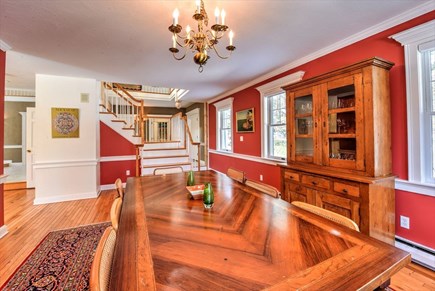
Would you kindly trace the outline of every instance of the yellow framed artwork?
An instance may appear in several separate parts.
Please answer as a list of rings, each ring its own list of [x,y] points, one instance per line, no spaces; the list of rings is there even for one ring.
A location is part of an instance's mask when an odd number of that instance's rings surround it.
[[[51,108],[52,130],[52,138],[79,138],[79,108]]]

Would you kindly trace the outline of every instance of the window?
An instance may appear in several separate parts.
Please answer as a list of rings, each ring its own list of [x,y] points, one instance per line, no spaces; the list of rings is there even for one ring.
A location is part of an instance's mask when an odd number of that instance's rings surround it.
[[[428,154],[428,159],[431,155],[431,159],[424,160],[425,164],[424,175],[424,179],[426,182],[435,184],[435,48],[434,44],[429,44],[429,46],[420,46],[422,66],[422,80],[423,102],[423,113],[424,137],[425,141],[424,144],[426,147],[423,151]],[[429,49],[425,49],[425,47],[429,47]]]
[[[266,107],[265,114],[267,122],[267,133],[268,157],[276,159],[281,159],[285,160],[287,155],[286,130],[286,97],[285,92],[281,92],[281,93],[266,97]]]
[[[231,108],[225,108],[227,109],[222,109],[218,111],[219,119],[219,138],[220,136],[219,148],[220,150],[231,151],[232,147],[232,142],[231,140],[232,136],[231,129],[232,131],[231,124]]]
[[[228,151],[232,152],[232,106],[233,98],[228,98],[214,104],[217,110],[216,115],[217,121],[216,119],[217,129],[216,133],[217,141],[217,150]]]
[[[407,125],[408,137],[408,177],[409,181],[400,180],[396,182],[396,188],[399,189],[434,196],[435,176],[435,77],[435,33],[435,21],[431,21],[426,23],[391,36],[394,39],[404,45],[405,55],[406,83],[408,127]]]
[[[261,132],[262,138],[262,157],[265,158],[277,160],[285,160],[287,155],[286,132],[286,95],[284,91],[281,87],[302,80],[304,73],[302,70],[289,75],[266,84],[256,88],[261,94],[261,118],[262,128]]]

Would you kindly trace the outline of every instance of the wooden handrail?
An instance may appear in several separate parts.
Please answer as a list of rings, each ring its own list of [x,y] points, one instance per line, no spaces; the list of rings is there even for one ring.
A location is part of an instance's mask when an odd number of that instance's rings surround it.
[[[140,99],[137,99],[134,97],[119,84],[117,83],[113,83],[117,89],[121,90],[121,91],[134,101],[138,103],[142,102],[141,101]]]
[[[121,98],[127,102],[131,105],[134,106],[138,106],[134,104],[124,96],[118,92],[116,88],[112,87],[110,84],[106,83],[105,83],[107,87],[107,88],[111,90]]]

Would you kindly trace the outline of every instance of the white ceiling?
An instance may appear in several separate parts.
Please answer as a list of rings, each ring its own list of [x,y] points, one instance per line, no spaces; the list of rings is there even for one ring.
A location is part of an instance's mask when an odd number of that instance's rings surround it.
[[[34,73],[93,78],[108,81],[187,89],[189,93],[183,99],[187,101],[204,101],[222,94],[325,48],[406,12],[435,9],[435,0],[280,0],[259,1],[253,0],[205,0],[205,7],[212,23],[215,6],[227,11],[227,23],[235,33],[234,44],[237,48],[229,60],[221,60],[212,52],[202,74],[197,71],[198,66],[193,63],[191,54],[181,61],[174,60],[168,49],[171,45],[171,35],[167,28],[172,22],[172,11],[177,7],[180,11],[180,23],[184,28],[188,23],[192,28],[194,23],[191,17],[195,8],[195,1],[119,0],[0,0],[0,40],[13,48],[7,52],[6,88],[34,88]]]

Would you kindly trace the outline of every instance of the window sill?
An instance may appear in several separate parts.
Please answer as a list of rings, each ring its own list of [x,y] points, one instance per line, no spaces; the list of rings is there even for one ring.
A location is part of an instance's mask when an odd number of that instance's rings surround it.
[[[400,179],[396,179],[395,182],[395,189],[414,193],[428,196],[435,197],[435,185],[433,184],[426,184],[419,182],[414,182]]]

